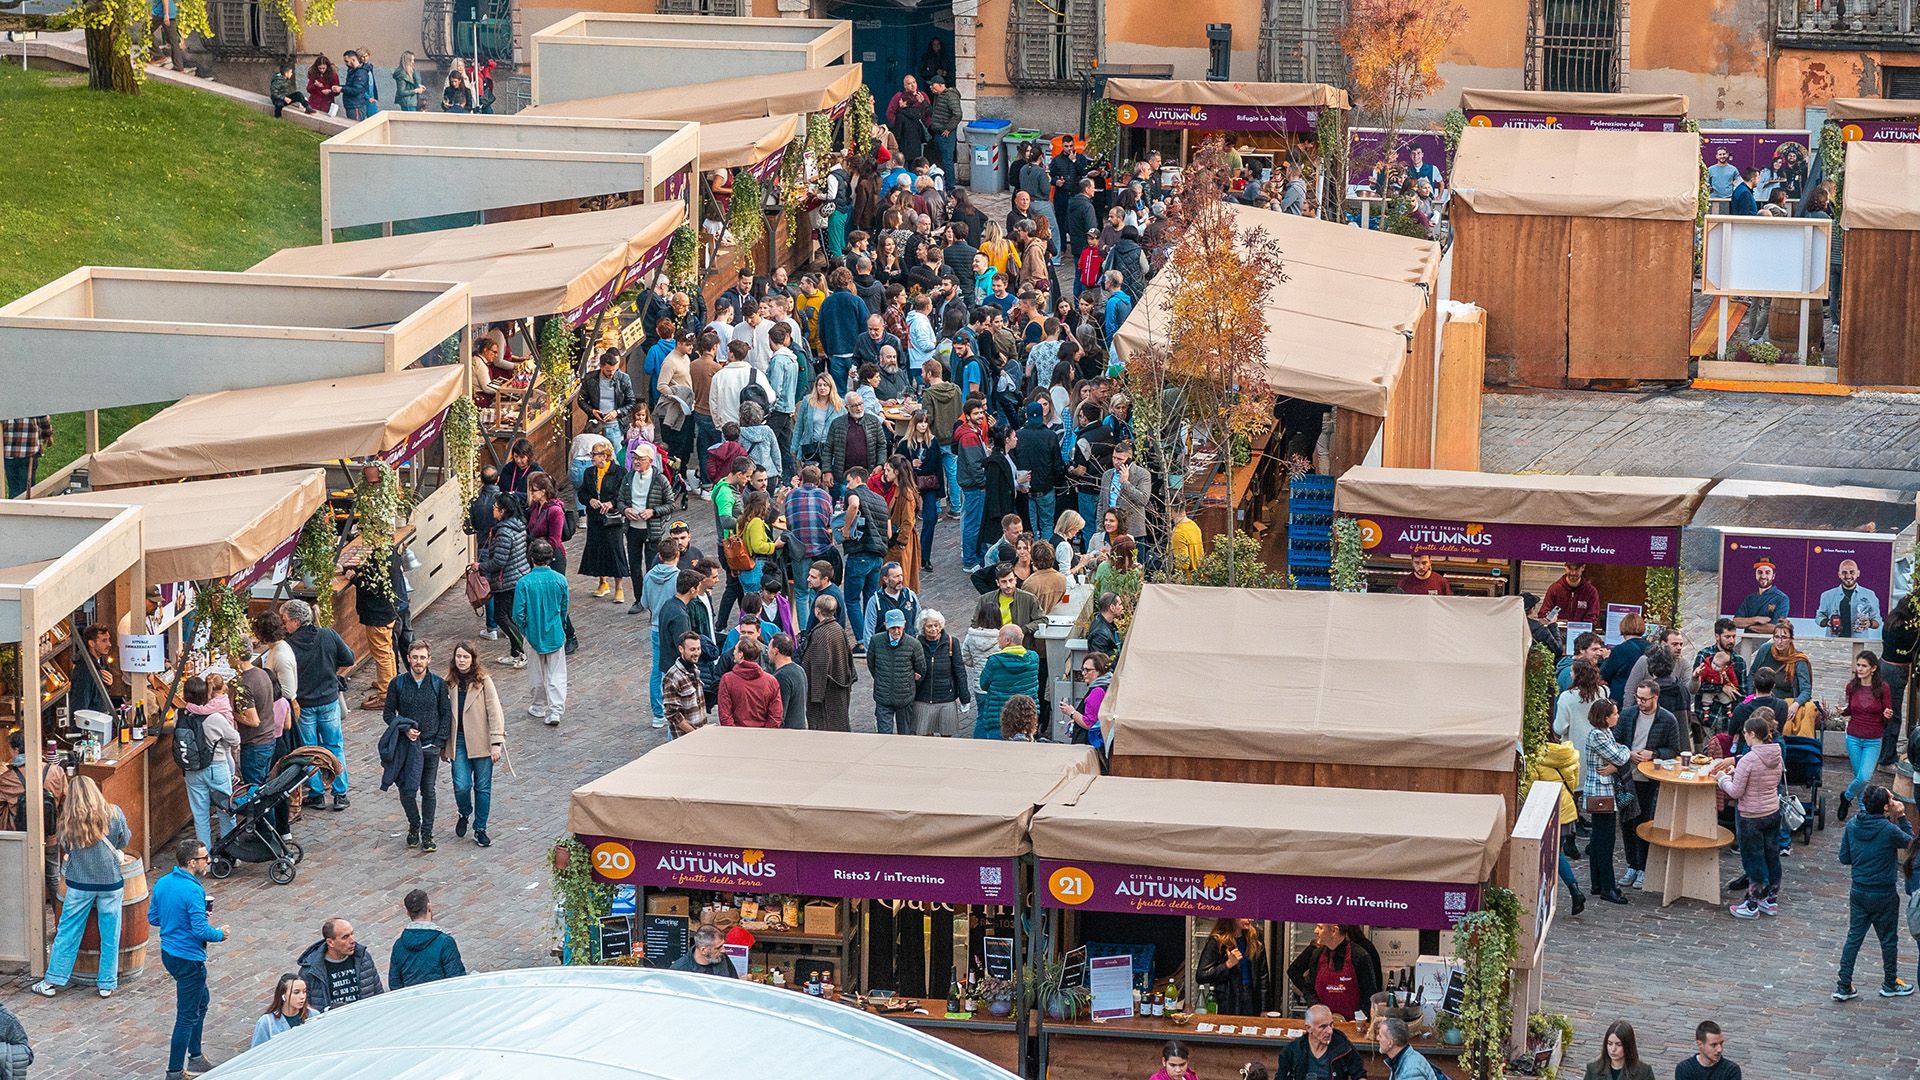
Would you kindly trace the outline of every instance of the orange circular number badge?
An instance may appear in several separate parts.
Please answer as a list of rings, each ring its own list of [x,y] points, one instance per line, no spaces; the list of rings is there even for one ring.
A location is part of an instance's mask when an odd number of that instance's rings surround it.
[[[593,848],[591,854],[593,870],[606,879],[618,880],[623,879],[631,873],[635,867],[635,859],[630,849],[623,844],[612,842],[604,842]]]
[[[1052,872],[1048,881],[1048,889],[1053,898],[1060,903],[1072,906],[1084,903],[1091,899],[1093,891],[1093,881],[1088,873],[1076,867],[1061,867]]]

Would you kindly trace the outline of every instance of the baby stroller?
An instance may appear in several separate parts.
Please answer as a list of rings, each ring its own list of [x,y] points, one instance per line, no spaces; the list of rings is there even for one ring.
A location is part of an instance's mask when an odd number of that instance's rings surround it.
[[[1796,835],[1803,846],[1810,844],[1812,832],[1817,827],[1824,832],[1826,811],[1822,795],[1823,767],[1823,748],[1819,736],[1783,735],[1780,740],[1783,755],[1786,785],[1791,796],[1794,785],[1805,785],[1808,789],[1806,800],[1806,818]]]
[[[210,874],[217,879],[229,878],[237,863],[269,863],[268,877],[274,884],[289,885],[296,877],[296,866],[304,857],[302,846],[282,834],[280,823],[287,818],[290,803],[317,772],[329,784],[342,768],[338,759],[322,747],[299,747],[283,757],[263,783],[233,800],[216,791],[211,796],[216,807],[230,816],[234,824],[223,834],[216,837],[210,851]]]

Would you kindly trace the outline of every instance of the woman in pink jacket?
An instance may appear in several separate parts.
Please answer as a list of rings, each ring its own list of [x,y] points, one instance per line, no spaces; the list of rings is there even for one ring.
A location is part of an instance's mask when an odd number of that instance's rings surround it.
[[[1746,754],[1714,763],[1719,789],[1736,802],[1737,836],[1748,885],[1744,899],[1728,909],[1736,918],[1753,919],[1762,914],[1776,915],[1781,872],[1780,850],[1777,841],[1781,819],[1780,791],[1785,771],[1781,748],[1774,742],[1775,730],[1771,708],[1757,708],[1743,726],[1748,746]]]

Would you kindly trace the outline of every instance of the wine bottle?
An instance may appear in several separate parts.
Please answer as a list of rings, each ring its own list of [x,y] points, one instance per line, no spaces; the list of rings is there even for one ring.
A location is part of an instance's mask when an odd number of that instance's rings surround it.
[[[959,1014],[962,1010],[962,992],[956,969],[950,969],[951,982],[946,1011],[950,1014]]]
[[[1164,1000],[1163,996],[1159,991],[1155,990],[1151,995],[1150,1004],[1150,1015],[1157,1018],[1164,1016]]]

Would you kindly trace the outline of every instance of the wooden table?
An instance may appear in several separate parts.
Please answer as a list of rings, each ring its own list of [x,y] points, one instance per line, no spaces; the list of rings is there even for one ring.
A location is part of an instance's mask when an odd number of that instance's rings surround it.
[[[1636,833],[1650,845],[1647,872],[1662,891],[1662,907],[1684,897],[1718,905],[1720,898],[1719,849],[1732,843],[1732,832],[1718,825],[1716,803],[1717,785],[1711,774],[1688,777],[1679,767],[1663,767],[1655,761],[1645,761],[1637,767],[1641,775],[1660,784],[1654,820],[1640,824]]]

